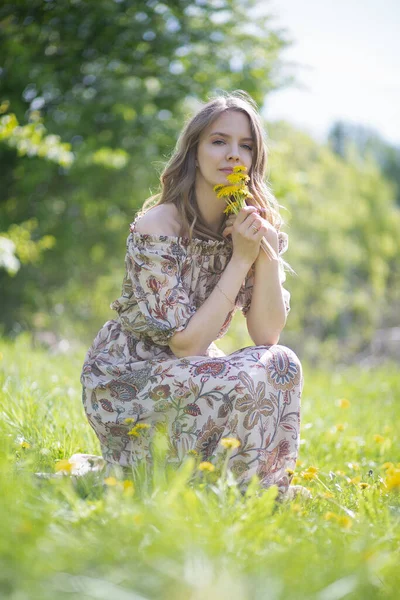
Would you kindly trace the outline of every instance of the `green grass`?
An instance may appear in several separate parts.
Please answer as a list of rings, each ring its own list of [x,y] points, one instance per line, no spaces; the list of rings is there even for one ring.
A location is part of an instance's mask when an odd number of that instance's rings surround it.
[[[178,472],[166,471],[161,464],[146,476],[133,473],[135,491],[117,477],[117,485],[106,485],[98,474],[74,483],[70,477],[46,480],[35,477],[35,471],[54,472],[56,461],[77,452],[100,454],[97,440],[86,420],[81,403],[79,376],[85,350],[66,356],[52,356],[43,351],[31,349],[29,338],[22,335],[15,343],[0,342],[0,394],[1,404],[0,597],[15,600],[80,599],[140,600],[144,599],[209,600],[296,600],[312,598],[318,600],[399,598],[400,488],[388,488],[386,462],[400,462],[399,426],[400,418],[399,394],[400,376],[393,365],[363,371],[354,367],[338,372],[317,372],[305,365],[305,385],[302,406],[302,441],[296,477],[313,492],[313,499],[276,505],[274,488],[258,494],[255,484],[243,498],[229,476],[223,481],[202,478],[190,459]],[[305,480],[302,476],[309,466],[318,467],[317,479]],[[338,404],[344,397],[351,403],[346,409]]]

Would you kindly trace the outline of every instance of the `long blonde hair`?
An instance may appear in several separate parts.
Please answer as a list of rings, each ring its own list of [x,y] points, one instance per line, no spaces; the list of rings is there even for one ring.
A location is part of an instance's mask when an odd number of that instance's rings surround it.
[[[200,136],[204,129],[223,113],[228,110],[232,110],[244,113],[249,119],[252,136],[254,140],[252,164],[249,174],[250,178],[248,187],[254,198],[247,203],[260,209],[261,216],[266,219],[279,231],[282,224],[282,219],[279,213],[279,206],[267,183],[264,179],[267,160],[267,150],[264,131],[255,101],[244,90],[237,90],[231,93],[223,92],[210,100],[191,118],[187,121],[178,139],[175,150],[164,169],[160,177],[161,191],[145,200],[142,207],[138,212],[139,217],[154,206],[166,203],[173,203],[178,210],[183,228],[190,239],[195,238],[207,240],[226,240],[221,234],[225,226],[223,222],[219,232],[213,232],[204,221],[198,208],[195,193],[196,159],[197,148]]]

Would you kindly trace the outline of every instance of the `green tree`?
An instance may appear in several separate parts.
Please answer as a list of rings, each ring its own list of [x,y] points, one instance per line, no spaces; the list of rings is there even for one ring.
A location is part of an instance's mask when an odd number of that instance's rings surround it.
[[[94,329],[98,326],[98,312],[87,299],[96,294],[95,286],[103,282],[102,293],[115,289],[129,221],[134,211],[149,194],[149,189],[157,183],[157,162],[168,156],[185,119],[195,104],[217,89],[245,89],[261,104],[265,94],[291,80],[280,75],[280,53],[288,43],[281,30],[274,31],[267,16],[255,15],[255,0],[223,0],[212,2],[182,0],[166,3],[149,0],[100,1],[95,3],[87,0],[16,1],[0,7],[1,60],[0,77],[0,103],[7,114],[13,114],[23,126],[36,122],[42,123],[49,135],[59,135],[62,143],[70,144],[75,159],[70,166],[57,164],[38,155],[21,157],[9,143],[0,143],[3,185],[0,194],[0,233],[34,219],[38,227],[30,233],[33,243],[49,235],[55,240],[54,248],[42,254],[40,265],[24,264],[14,278],[0,270],[0,285],[3,291],[0,308],[6,332],[35,325],[55,327],[59,312],[68,312],[72,319],[84,321]]]

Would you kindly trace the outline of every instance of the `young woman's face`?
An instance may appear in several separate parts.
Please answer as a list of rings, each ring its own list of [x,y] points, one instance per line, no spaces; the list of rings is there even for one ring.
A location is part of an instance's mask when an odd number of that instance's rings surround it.
[[[252,140],[249,118],[242,112],[230,110],[225,112],[203,131],[198,144],[196,178],[202,178],[212,187],[218,184],[227,183],[226,176],[230,173],[221,169],[231,169],[235,166],[240,165],[246,166],[249,173],[252,162],[252,155],[256,140]]]

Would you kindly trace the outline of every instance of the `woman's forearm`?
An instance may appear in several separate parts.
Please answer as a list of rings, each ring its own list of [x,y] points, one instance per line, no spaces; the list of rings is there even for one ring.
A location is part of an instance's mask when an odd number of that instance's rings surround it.
[[[255,264],[255,268],[254,283],[250,308],[247,315],[247,326],[249,334],[255,345],[270,345],[278,343],[280,334],[286,323],[286,312],[283,297],[279,271],[279,264],[278,260],[269,259],[264,252],[260,252]]]
[[[232,257],[221,276],[216,286],[210,295],[191,318],[186,328],[182,331],[174,334],[170,340],[169,345],[173,353],[178,357],[205,355],[208,347],[217,337],[235,301],[236,297],[251,266],[236,258]]]

